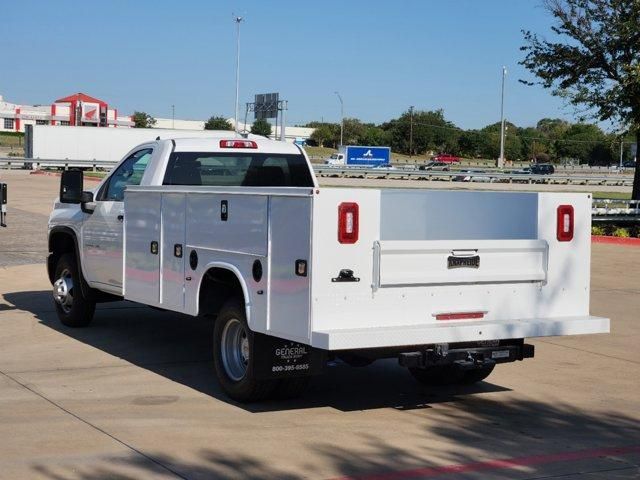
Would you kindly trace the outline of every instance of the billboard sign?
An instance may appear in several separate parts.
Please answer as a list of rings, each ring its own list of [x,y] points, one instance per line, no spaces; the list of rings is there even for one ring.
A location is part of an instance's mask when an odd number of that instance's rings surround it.
[[[99,104],[95,103],[82,102],[81,107],[81,121],[89,123],[98,123],[99,119]]]
[[[277,118],[278,114],[279,93],[269,93],[265,94],[255,94],[254,116],[255,120]]]
[[[346,165],[373,166],[386,165],[390,163],[390,147],[361,146],[348,146],[345,148],[346,160]]]

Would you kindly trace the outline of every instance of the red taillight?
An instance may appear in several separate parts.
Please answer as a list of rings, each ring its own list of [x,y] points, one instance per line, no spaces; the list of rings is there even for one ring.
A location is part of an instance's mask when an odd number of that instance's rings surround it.
[[[563,242],[572,241],[574,234],[574,209],[572,205],[560,205],[557,209],[557,240]]]
[[[248,140],[220,140],[220,148],[235,148],[254,149],[258,149],[256,142]]]
[[[436,320],[455,320],[478,319],[483,319],[485,312],[463,312],[447,313],[435,314]]]
[[[359,207],[357,203],[340,203],[338,210],[338,241],[342,244],[353,244],[358,241],[359,229]]]

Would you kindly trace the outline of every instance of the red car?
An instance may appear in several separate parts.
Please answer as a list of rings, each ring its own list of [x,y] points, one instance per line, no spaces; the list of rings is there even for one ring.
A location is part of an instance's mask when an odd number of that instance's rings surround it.
[[[432,160],[438,162],[453,163],[457,163],[461,161],[461,158],[450,154],[439,154],[432,157]]]

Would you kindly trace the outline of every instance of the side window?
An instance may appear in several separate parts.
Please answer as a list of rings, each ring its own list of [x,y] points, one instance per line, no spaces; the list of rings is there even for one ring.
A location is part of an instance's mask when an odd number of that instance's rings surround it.
[[[139,185],[152,153],[152,149],[144,149],[134,153],[123,162],[114,172],[111,176],[107,184],[101,193],[100,200],[111,201],[123,201],[124,197],[124,190],[127,185]]]

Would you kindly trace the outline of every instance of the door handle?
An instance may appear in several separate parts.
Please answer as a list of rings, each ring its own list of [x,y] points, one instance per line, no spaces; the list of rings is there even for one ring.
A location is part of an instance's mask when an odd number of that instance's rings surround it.
[[[124,216],[124,214],[120,214],[117,216],[117,220],[121,222],[123,222]]]

